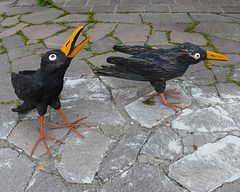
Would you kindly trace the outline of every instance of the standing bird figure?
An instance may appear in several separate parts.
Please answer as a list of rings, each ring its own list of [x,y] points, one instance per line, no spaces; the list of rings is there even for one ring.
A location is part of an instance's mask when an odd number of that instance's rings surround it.
[[[175,104],[180,104],[180,102],[167,102],[164,96],[170,96],[176,98],[180,98],[170,94],[180,94],[180,92],[174,92],[175,89],[165,90],[166,85],[166,81],[182,75],[183,75],[189,66],[190,65],[196,64],[202,61],[228,61],[228,58],[222,55],[210,51],[206,51],[199,47],[189,42],[186,42],[170,49],[157,49],[146,46],[140,46],[136,45],[132,46],[122,45],[115,45],[113,48],[114,50],[129,54],[134,56],[128,58],[122,57],[116,57],[112,56],[107,58],[107,62],[115,65],[107,66],[102,66],[102,68],[97,69],[93,72],[100,76],[111,76],[124,79],[142,81],[149,81],[155,89],[158,94],[153,95],[160,95],[164,104],[172,108],[177,112],[179,111],[173,106],[183,109],[183,108]]]
[[[44,120],[44,116],[46,113],[48,105],[59,112],[66,124],[61,126],[52,127],[50,128],[68,127],[74,131],[82,137],[84,137],[74,129],[73,126],[85,125],[90,126],[94,125],[82,124],[75,124],[81,120],[88,117],[81,118],[71,123],[68,122],[62,112],[59,97],[63,87],[64,75],[66,71],[69,66],[71,61],[90,39],[90,37],[81,42],[80,44],[75,47],[75,44],[79,35],[83,29],[82,25],[81,27],[77,28],[69,38],[61,49],[58,49],[46,52],[43,56],[41,60],[40,69],[31,71],[29,70],[19,71],[19,73],[11,73],[11,79],[15,92],[19,99],[23,100],[24,102],[16,108],[11,109],[13,112],[24,113],[32,109],[36,108],[40,116],[41,127],[40,131],[37,127],[37,129],[40,135],[32,150],[31,157],[38,142],[42,139],[47,150],[50,156],[52,155],[49,150],[45,141],[45,138],[52,139],[64,144],[64,142],[54,138],[47,136],[43,135]]]

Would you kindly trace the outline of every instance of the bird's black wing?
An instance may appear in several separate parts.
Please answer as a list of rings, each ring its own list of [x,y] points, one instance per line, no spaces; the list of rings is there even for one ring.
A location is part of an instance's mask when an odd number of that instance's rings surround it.
[[[132,58],[116,57],[108,57],[107,60],[107,62],[114,64],[118,66],[121,66],[139,75],[143,76],[146,80],[151,81],[160,81],[169,79],[169,76],[171,79],[172,73],[171,75],[172,72],[168,65],[170,61],[166,61],[162,59],[161,60],[151,59]]]
[[[133,56],[128,58],[122,57],[108,57],[106,62],[110,63],[115,64],[115,65],[124,67],[134,72],[139,75],[143,76],[146,80],[154,82],[155,81],[163,81],[172,79],[181,75],[185,72],[188,66],[181,63],[175,56],[173,51],[171,50],[157,49],[152,49],[152,50],[138,54],[134,55]]]
[[[132,45],[114,45],[113,49],[116,51],[122,52],[125,53],[132,55],[134,55],[138,54],[152,50],[153,50],[153,48],[148,46]]]
[[[43,88],[43,84],[39,79],[36,74],[37,73],[33,73],[30,75],[20,74],[16,73],[12,72],[14,73],[11,73],[11,81],[15,91],[16,95],[22,100],[26,102],[37,102],[37,101],[40,97],[42,94]]]

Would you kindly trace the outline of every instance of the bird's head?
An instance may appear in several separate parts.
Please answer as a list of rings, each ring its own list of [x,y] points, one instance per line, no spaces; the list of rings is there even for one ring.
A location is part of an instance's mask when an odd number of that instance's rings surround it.
[[[180,59],[190,65],[199,63],[201,61],[227,61],[229,60],[227,57],[217,53],[211,51],[207,51],[194,44],[188,42],[184,42],[186,43],[183,43],[178,46],[177,47],[178,50],[180,50],[178,55]]]
[[[82,26],[76,29],[68,39],[61,49],[52,50],[45,53],[42,58],[41,63],[41,68],[45,68],[46,70],[51,71],[55,69],[64,68],[65,68],[65,71],[69,65],[71,61],[84,46],[90,39],[90,37],[89,37],[84,40],[79,44],[76,47],[75,44],[80,34],[84,27]]]

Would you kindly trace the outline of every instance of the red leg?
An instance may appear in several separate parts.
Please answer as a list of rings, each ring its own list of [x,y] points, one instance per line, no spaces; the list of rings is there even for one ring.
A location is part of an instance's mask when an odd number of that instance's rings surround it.
[[[97,126],[86,124],[74,124],[81,120],[88,118],[86,117],[80,118],[75,121],[71,123],[68,123],[68,122],[64,115],[63,114],[61,109],[59,109],[57,110],[64,120],[66,124],[67,125],[64,125],[52,127],[48,128],[51,129],[65,127],[69,127],[71,129],[83,138],[85,137],[82,135],[73,128],[72,126],[79,126],[83,125],[88,126],[97,127]]]
[[[43,135],[43,130],[44,120],[44,116],[40,116],[41,126],[41,132],[38,127],[37,130],[39,132],[40,136],[34,146],[30,155],[31,157],[32,155],[34,150],[39,141],[42,139],[45,146],[48,152],[50,157],[51,157],[51,154],[47,145],[44,138],[46,138],[50,139],[55,140],[63,144],[65,143],[57,139],[47,136]]]
[[[173,97],[178,99],[181,98],[170,94],[181,94],[181,92],[175,92],[176,88],[173,89],[167,90],[160,94],[156,94],[148,95],[149,96],[153,96],[160,95],[162,99],[162,101],[151,100],[151,101],[160,102],[161,102],[175,110],[177,112],[179,111],[175,108],[173,106],[177,107],[181,109],[185,109],[175,104],[181,104],[181,102],[167,102],[165,98],[165,96],[168,96]]]
[[[179,99],[181,97],[174,96],[170,94],[181,94],[181,92],[177,92],[173,91],[176,90],[176,88],[172,89],[166,90],[161,94],[172,97]],[[156,96],[161,95],[157,93],[157,94],[146,95],[149,96]]]

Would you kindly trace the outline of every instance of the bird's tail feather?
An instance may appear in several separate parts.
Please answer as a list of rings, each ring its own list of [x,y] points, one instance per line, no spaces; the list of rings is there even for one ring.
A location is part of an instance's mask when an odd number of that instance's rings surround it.
[[[96,75],[103,76],[110,76],[124,79],[133,80],[141,81],[145,81],[145,79],[141,76],[131,71],[130,70],[123,67],[121,67],[114,65],[116,66],[102,66],[102,68],[96,69],[93,71]]]
[[[35,108],[35,106],[31,104],[23,102],[25,103],[22,104],[17,106],[17,108],[12,108],[13,113],[14,112],[17,112],[23,114],[21,113],[25,113],[30,110]]]

